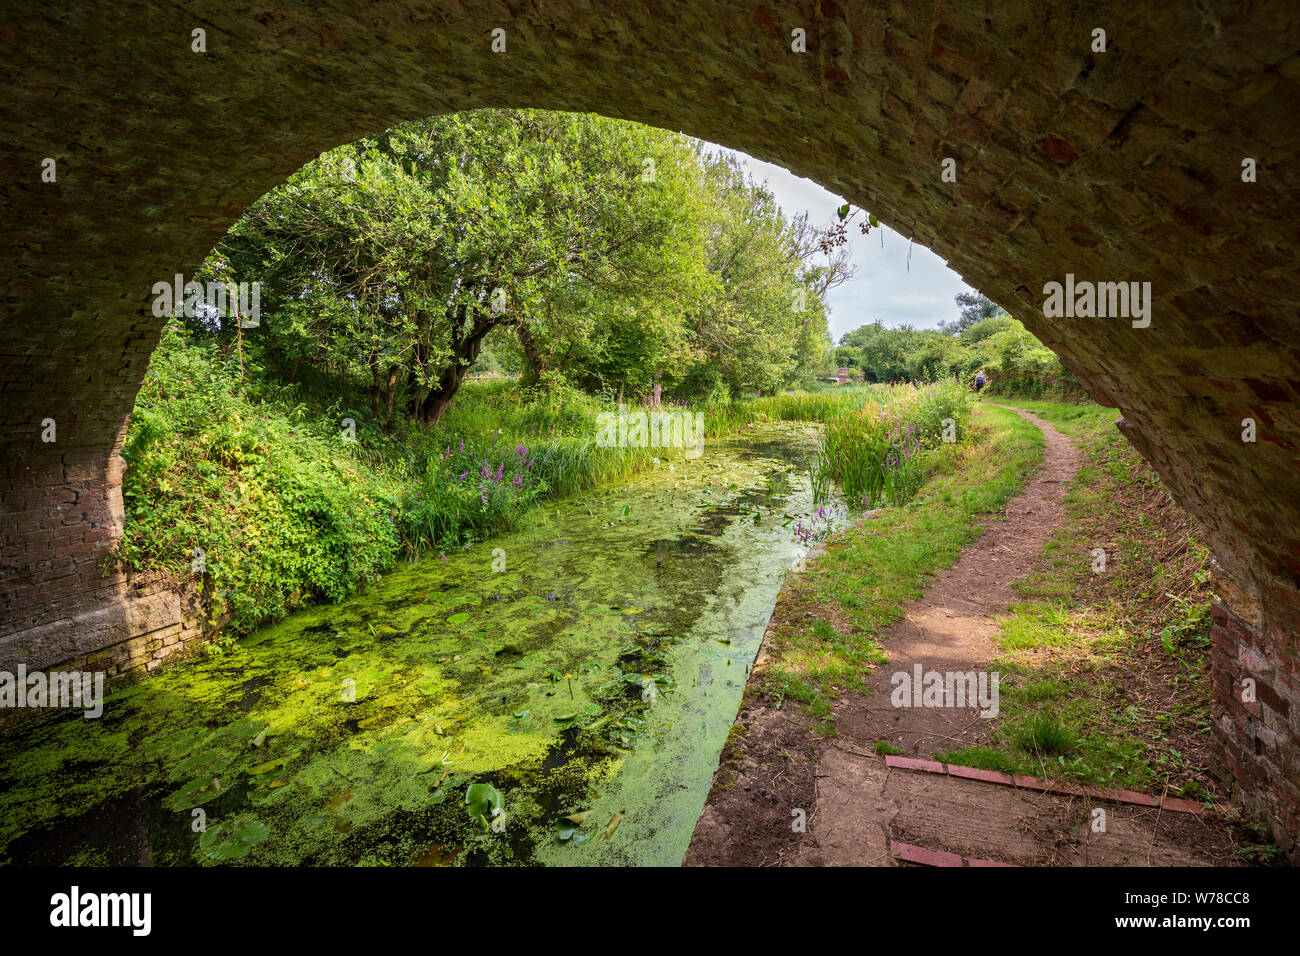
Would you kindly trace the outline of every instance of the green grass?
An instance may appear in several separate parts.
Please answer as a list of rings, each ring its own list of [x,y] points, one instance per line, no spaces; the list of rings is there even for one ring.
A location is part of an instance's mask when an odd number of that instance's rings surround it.
[[[1114,425],[1120,416],[1117,410],[1090,403],[1061,402],[985,394],[987,400],[1024,409],[1051,423],[1058,431],[1070,437],[1087,437],[1100,439],[1110,436],[1121,437]]]
[[[1015,604],[1001,622],[1001,644],[1004,649],[1012,650],[1051,647],[1071,647],[1077,645],[1082,637],[1076,628],[1079,623],[1069,609],[1062,605],[1045,602]]]
[[[123,483],[127,522],[114,559],[129,572],[196,584],[213,619],[226,619],[226,633],[236,637],[309,601],[341,599],[381,576],[401,559],[448,552],[510,529],[537,503],[607,485],[686,452],[682,448],[601,446],[599,416],[614,409],[557,380],[544,389],[523,389],[510,380],[466,383],[443,419],[430,428],[396,416],[390,420],[334,384],[305,381],[289,386],[235,350],[225,351],[211,337],[173,326],[162,337],[139,395],[122,455],[129,464]],[[849,445],[882,422],[930,435],[940,412],[965,420],[957,405],[937,386],[877,386],[824,393],[796,392],[702,407],[707,435],[716,436],[759,422],[788,420],[844,424],[837,433]],[[913,490],[901,469],[882,462],[893,496],[900,500]],[[831,480],[827,468],[818,470],[823,493]]]
[[[1115,428],[1118,412],[1095,405],[993,397],[1037,414],[1080,445],[1086,460],[1065,497],[1068,523],[1053,535],[1032,572],[1014,586],[1024,598],[999,619],[1000,716],[994,721],[990,745],[935,754],[935,759],[962,765],[1148,791],[1163,788],[1195,798],[1204,798],[1203,770],[1168,739],[1176,726],[1186,733],[1208,733],[1208,687],[1205,677],[1209,597],[1205,587],[1205,548],[1193,533],[1176,560],[1160,556],[1174,549],[1158,516],[1173,505],[1153,473]],[[1180,665],[1165,687],[1146,688],[1146,699],[1123,676],[1148,667],[1153,644]],[[1093,574],[1091,549],[1098,540],[1108,548],[1106,573]]]
[[[787,698],[798,702],[815,718],[822,733],[834,734],[831,699],[845,689],[864,693],[870,666],[886,661],[875,640],[881,631],[900,618],[904,603],[919,596],[931,576],[954,563],[963,547],[980,532],[979,515],[995,514],[1022,488],[1025,478],[1040,463],[1044,447],[1041,433],[1014,413],[988,406],[977,406],[973,414],[974,432],[967,444],[946,447],[944,455],[931,461],[933,473],[916,498],[905,506],[878,511],[865,521],[828,539],[826,549],[793,584],[788,599],[792,613],[781,612],[771,642],[773,657],[763,674],[761,690],[782,706]],[[810,625],[788,623],[805,619],[802,610],[815,610],[816,619]]]
[[[1089,688],[1081,694],[1083,684],[1071,679],[1044,678],[1037,669],[1019,668],[1002,659],[996,666],[1002,677],[1000,688],[1000,715],[995,721],[991,745],[935,753],[933,758],[943,762],[1048,778],[1066,778],[1082,782],[1143,790],[1153,782],[1149,764],[1143,758],[1143,744],[1128,734],[1109,732],[1110,714],[1124,705],[1123,687]]]

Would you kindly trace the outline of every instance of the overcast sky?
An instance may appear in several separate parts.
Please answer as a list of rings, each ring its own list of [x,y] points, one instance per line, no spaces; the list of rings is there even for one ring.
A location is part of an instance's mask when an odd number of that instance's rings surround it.
[[[910,271],[908,265],[908,240],[883,225],[863,237],[855,224],[847,232],[853,252],[852,261],[858,270],[855,277],[828,293],[830,331],[837,344],[843,334],[879,318],[888,327],[907,322],[917,328],[936,328],[940,320],[955,320],[959,312],[953,297],[962,291],[974,291],[936,255],[917,243],[912,245]],[[731,150],[756,180],[766,182],[789,217],[807,210],[813,223],[824,224],[845,201],[810,180],[801,178],[787,170]]]

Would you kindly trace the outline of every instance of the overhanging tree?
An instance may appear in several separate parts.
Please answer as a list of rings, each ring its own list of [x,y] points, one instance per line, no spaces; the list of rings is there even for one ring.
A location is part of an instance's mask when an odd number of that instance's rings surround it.
[[[702,281],[699,178],[684,136],[583,114],[488,110],[417,121],[328,153],[267,194],[236,225],[219,249],[264,279],[268,333],[281,359],[348,376],[369,389],[375,411],[391,415],[400,406],[419,421],[434,422],[446,411],[492,330],[512,326],[535,374],[544,360],[544,349],[573,336],[582,314],[562,306],[576,299],[611,301],[657,298],[664,324],[673,320],[665,289],[688,301]]]

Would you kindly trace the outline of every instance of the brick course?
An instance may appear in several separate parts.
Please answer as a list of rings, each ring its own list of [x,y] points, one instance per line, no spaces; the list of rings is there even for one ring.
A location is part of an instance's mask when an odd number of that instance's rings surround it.
[[[92,4],[36,7],[0,21],[6,109],[0,117],[0,161],[4,168],[0,301],[0,666],[33,655],[88,654],[123,631],[102,625],[132,590],[102,566],[122,525],[120,439],[162,323],[147,312],[152,283],[191,271],[249,203],[322,150],[421,115],[494,105],[590,110],[685,131],[775,161],[871,209],[884,223],[938,251],[961,276],[1010,310],[1059,355],[1096,399],[1121,409],[1123,430],[1208,533],[1226,606],[1215,613],[1215,732],[1227,770],[1285,840],[1297,833],[1297,634],[1300,629],[1300,285],[1293,263],[1300,235],[1295,104],[1300,101],[1300,7],[1285,0],[1183,4],[979,2],[737,3],[715,0],[542,4],[313,0],[212,0],[202,8],[138,0],[104,10]],[[1155,300],[1149,329],[1114,319],[1047,320],[1040,311],[1043,285],[1071,273],[1091,281],[1151,281]],[[1257,705],[1244,704],[1230,684],[1248,670],[1262,688]],[[205,27],[208,53],[190,51],[190,30]],[[807,30],[807,53],[790,52],[790,30]],[[507,53],[492,54],[490,30],[506,28]],[[57,183],[40,181],[42,158],[57,159]],[[1093,28],[1107,30],[1108,52],[1089,51]],[[940,181],[942,158],[957,160],[957,183]],[[1242,158],[1257,160],[1258,182],[1241,182]],[[58,441],[39,440],[44,418],[57,420]],[[1241,441],[1241,419],[1257,421],[1258,441]]]

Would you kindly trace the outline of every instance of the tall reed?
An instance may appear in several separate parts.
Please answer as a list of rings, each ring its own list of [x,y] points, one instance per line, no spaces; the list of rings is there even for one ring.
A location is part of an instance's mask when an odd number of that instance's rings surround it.
[[[815,468],[823,488],[827,479],[834,480],[850,500],[869,508],[887,503],[900,504],[911,498],[924,481],[926,453],[947,443],[960,443],[965,436],[971,400],[970,393],[958,383],[946,381],[931,384],[894,386],[883,389],[850,411],[826,421],[821,437],[821,448]]]

